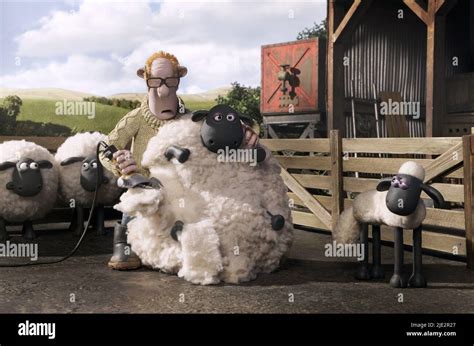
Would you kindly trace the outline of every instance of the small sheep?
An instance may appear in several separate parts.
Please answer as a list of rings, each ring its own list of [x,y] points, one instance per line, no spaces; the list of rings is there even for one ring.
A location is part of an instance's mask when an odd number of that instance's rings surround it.
[[[99,170],[96,152],[97,144],[101,141],[106,140],[106,136],[98,132],[91,133],[79,133],[69,138],[58,148],[55,159],[59,166],[59,179],[60,183],[59,190],[60,197],[63,202],[74,207],[74,214],[70,228],[74,233],[78,235],[82,232],[84,224],[84,208],[90,208],[92,204],[97,182],[97,174],[101,174],[100,180],[101,184],[97,200],[95,225],[98,234],[104,234],[104,205],[112,205],[116,203],[122,190],[117,186],[116,179],[112,173],[104,169]]]
[[[217,154],[208,150],[203,144],[201,138],[201,122],[193,122],[188,115],[176,120],[169,121],[149,143],[141,164],[149,169],[151,176],[161,181],[164,187],[160,190],[152,189],[131,189],[121,197],[121,202],[116,208],[137,217],[129,223],[128,242],[145,265],[170,273],[176,273],[188,281],[199,284],[214,284],[220,281],[238,283],[255,279],[258,273],[269,273],[278,267],[281,259],[292,244],[293,230],[286,188],[280,176],[280,167],[272,156],[254,166],[241,162],[219,162]],[[171,146],[189,150],[189,156],[182,164],[177,158],[165,154]],[[283,220],[276,231],[272,227],[272,215],[279,215]]]
[[[374,278],[383,278],[384,276],[380,261],[380,225],[395,227],[395,254],[394,273],[390,281],[391,287],[407,287],[407,282],[402,274],[403,258],[403,229],[413,229],[413,248],[414,264],[413,273],[408,283],[412,287],[426,287],[426,282],[421,273],[421,241],[422,223],[426,215],[426,207],[420,196],[423,190],[434,202],[435,207],[444,207],[444,200],[441,194],[434,188],[423,183],[425,176],[424,167],[410,160],[401,166],[397,175],[392,178],[383,179],[379,183],[376,190],[369,190],[358,195],[354,200],[351,207],[347,208],[340,216],[337,224],[333,232],[333,239],[338,243],[346,244],[356,242],[359,238],[364,247],[364,257],[356,277],[363,280]],[[374,262],[371,272],[368,266],[368,223],[373,225],[373,249]]]
[[[53,207],[56,201],[58,185],[58,169],[53,156],[48,150],[34,143],[23,140],[19,141],[8,141],[0,144],[0,181],[6,185],[0,186],[0,237],[3,241],[8,238],[4,222],[23,222],[23,233],[26,239],[32,239],[36,236],[31,221],[43,218]]]

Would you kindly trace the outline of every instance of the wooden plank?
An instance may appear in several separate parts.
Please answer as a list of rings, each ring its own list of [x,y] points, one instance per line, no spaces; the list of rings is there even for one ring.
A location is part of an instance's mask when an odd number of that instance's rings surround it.
[[[287,150],[301,152],[322,152],[329,153],[329,143],[328,139],[324,138],[325,139],[260,139],[260,143],[267,147],[270,151],[280,151]]]
[[[343,151],[350,153],[377,153],[400,154],[415,154],[440,155],[444,153],[461,142],[461,138],[455,137],[438,137],[436,138],[362,138],[358,139],[348,138],[343,138]]]
[[[425,168],[425,183],[431,180],[439,175],[460,164],[463,162],[463,147],[462,143],[458,143],[450,149],[435,159],[429,164]]]
[[[23,140],[23,139],[27,141],[33,142],[51,151],[56,151],[61,144],[65,141],[67,137],[44,137],[28,136],[24,137],[18,136],[0,136],[0,143],[2,142],[14,140]]]
[[[346,160],[343,160],[343,172],[354,172],[377,173],[383,173],[392,174],[397,173],[401,165],[408,160],[408,159],[404,158],[356,158],[350,157]],[[409,159],[410,160],[418,163],[425,167],[429,165],[432,160],[428,159]]]
[[[331,170],[331,164],[330,157],[314,156],[283,156],[275,155],[275,157],[284,168],[304,169],[323,170]]]
[[[331,227],[331,214],[302,186],[284,169],[281,170],[281,175],[287,187],[297,195],[304,203],[307,208],[313,212],[316,217],[318,217],[325,226],[330,229]]]
[[[328,226],[321,222],[321,220],[317,217],[311,213],[304,212],[298,211],[293,210],[292,213],[293,224],[307,226],[305,227],[309,227],[330,231],[332,230]]]
[[[429,17],[427,12],[414,0],[403,0],[403,1],[415,14],[416,15],[427,25],[429,24]]]
[[[292,175],[298,182],[299,183],[306,188],[326,189],[330,190],[333,188],[332,185],[332,180],[330,176],[326,176],[313,174],[292,174]]]
[[[446,201],[453,202],[464,202],[464,186],[461,184],[455,184],[435,183],[430,185],[440,191]],[[378,179],[361,178],[349,177],[344,177],[344,190],[352,192],[363,192],[368,190],[375,189],[377,185],[380,180]],[[421,197],[426,199],[430,198],[424,193],[422,193]]]
[[[474,144],[473,135],[463,136],[464,162],[464,170],[465,174],[464,181],[464,196],[465,200],[464,209],[465,218],[466,240],[467,264],[469,269],[474,269],[474,186],[473,188],[474,180],[474,152],[472,146]]]
[[[455,247],[457,250],[457,255],[461,256],[465,256],[465,239],[462,237],[453,235],[443,234],[423,230],[422,235],[422,245],[424,249],[428,249],[451,254],[454,254]],[[393,242],[394,236],[393,228],[385,226],[381,226],[381,240],[386,241]],[[413,245],[412,230],[404,230],[404,244],[411,246]]]
[[[341,22],[337,27],[337,28],[334,33],[332,40],[334,42],[336,42],[346,28],[349,22],[354,15],[361,4],[363,2],[360,0],[354,0],[350,8],[346,14],[345,15]]]
[[[334,229],[338,220],[339,216],[343,209],[343,204],[344,198],[343,194],[342,157],[342,139],[338,130],[331,130],[330,134],[331,162],[331,177],[332,185],[331,183],[332,201],[331,211],[332,219],[332,229]]]

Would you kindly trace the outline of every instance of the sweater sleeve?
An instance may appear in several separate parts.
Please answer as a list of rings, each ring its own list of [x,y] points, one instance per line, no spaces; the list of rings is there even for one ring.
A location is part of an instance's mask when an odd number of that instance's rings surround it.
[[[108,134],[107,144],[116,146],[115,147],[119,150],[125,149],[127,146],[133,139],[137,133],[140,127],[140,122],[141,116],[140,109],[138,108],[128,113],[120,120],[112,131]],[[102,150],[99,155],[102,165],[116,176],[121,176],[120,170],[116,168],[115,164],[104,156]]]

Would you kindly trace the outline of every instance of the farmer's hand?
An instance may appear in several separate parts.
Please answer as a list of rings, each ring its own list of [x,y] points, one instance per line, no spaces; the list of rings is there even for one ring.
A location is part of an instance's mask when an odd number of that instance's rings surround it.
[[[129,174],[134,173],[138,170],[137,164],[130,151],[128,150],[119,150],[113,154],[113,158],[115,159],[117,163],[117,167],[120,171],[121,173],[126,175]]]
[[[243,124],[244,134],[244,146],[246,146],[250,148],[254,148],[257,146],[259,139],[258,134],[255,133],[251,127],[245,124]]]

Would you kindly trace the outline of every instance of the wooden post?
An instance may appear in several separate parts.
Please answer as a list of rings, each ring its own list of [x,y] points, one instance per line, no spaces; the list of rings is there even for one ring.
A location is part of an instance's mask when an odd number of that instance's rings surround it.
[[[332,215],[332,230],[334,230],[339,216],[342,211],[344,207],[343,182],[342,150],[342,137],[339,130],[330,130],[330,143],[331,165],[332,205],[331,209]]]
[[[474,178],[474,135],[470,135],[466,136],[463,136],[463,148],[464,170],[464,202],[466,247],[467,265],[469,269],[474,269],[474,196],[474,190],[473,186]]]

